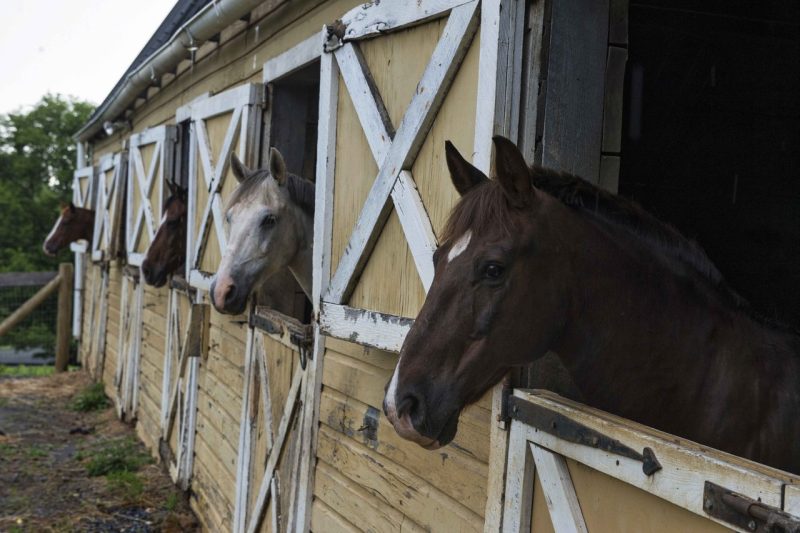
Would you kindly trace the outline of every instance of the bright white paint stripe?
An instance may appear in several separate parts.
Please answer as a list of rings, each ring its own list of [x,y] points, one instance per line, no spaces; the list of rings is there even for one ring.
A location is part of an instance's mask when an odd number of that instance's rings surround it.
[[[471,230],[469,230],[463,234],[453,246],[448,254],[448,262],[450,262],[457,257],[463,253],[468,247],[470,243],[471,237]]]

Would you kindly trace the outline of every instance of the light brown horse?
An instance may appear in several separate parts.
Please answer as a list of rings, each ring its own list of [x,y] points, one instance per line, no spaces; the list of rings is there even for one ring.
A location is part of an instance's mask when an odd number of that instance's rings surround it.
[[[95,213],[93,210],[77,207],[71,202],[61,206],[61,212],[52,229],[45,239],[42,249],[46,255],[54,256],[61,250],[73,242],[80,240],[85,240],[90,244],[92,240],[94,227]]]
[[[478,399],[514,366],[529,364],[550,350],[560,356],[587,404],[692,440],[795,473],[800,471],[800,338],[795,332],[758,318],[729,286],[699,247],[628,200],[608,194],[582,180],[527,165],[518,149],[507,138],[495,137],[495,179],[491,180],[463,159],[450,143],[445,148],[452,181],[462,197],[450,216],[441,244],[434,257],[436,275],[424,304],[402,347],[400,359],[387,389],[383,408],[398,434],[432,450],[450,442],[456,434],[459,412]]]
[[[141,271],[146,283],[159,288],[167,283],[168,276],[182,269],[185,265],[187,210],[187,190],[171,182],[166,182],[170,191],[170,195],[165,204],[160,224],[153,239],[148,248],[141,266]]]

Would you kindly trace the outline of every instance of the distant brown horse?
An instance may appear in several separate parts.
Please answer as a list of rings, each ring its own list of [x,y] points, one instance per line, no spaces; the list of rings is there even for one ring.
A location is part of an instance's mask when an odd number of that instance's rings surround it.
[[[148,248],[141,266],[141,272],[147,284],[157,287],[161,287],[166,284],[169,275],[174,273],[183,267],[185,263],[186,242],[187,206],[187,190],[171,182],[166,182],[171,193],[165,204],[160,224],[153,239]]]
[[[93,210],[77,207],[72,202],[62,206],[60,215],[44,242],[42,247],[45,254],[51,256],[55,256],[58,252],[71,243],[80,240],[85,240],[91,244],[93,234],[95,214]]]
[[[501,379],[512,367],[529,364],[552,349],[564,362],[586,403],[670,433],[786,470],[800,474],[800,339],[794,332],[759,319],[727,285],[701,248],[630,201],[608,194],[577,178],[529,166],[510,140],[494,138],[496,179],[490,180],[470,164],[448,142],[446,154],[452,180],[462,197],[450,216],[440,247],[435,254],[435,278],[422,309],[406,339],[384,402],[385,413],[400,435],[431,449],[450,443],[456,433],[459,413]]]

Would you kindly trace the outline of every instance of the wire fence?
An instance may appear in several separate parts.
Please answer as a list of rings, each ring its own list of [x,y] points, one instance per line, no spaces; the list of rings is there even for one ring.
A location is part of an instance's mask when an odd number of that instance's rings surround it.
[[[50,364],[54,360],[55,354],[56,330],[58,306],[58,293],[56,291],[10,331],[0,338],[0,364]],[[42,272],[40,273],[10,273],[0,274],[0,322],[5,320],[55,276],[57,272]]]

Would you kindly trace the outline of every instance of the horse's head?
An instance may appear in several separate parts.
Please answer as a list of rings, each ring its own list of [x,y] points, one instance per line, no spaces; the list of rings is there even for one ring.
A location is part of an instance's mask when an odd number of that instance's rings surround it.
[[[71,243],[83,239],[91,242],[93,233],[94,223],[94,211],[87,209],[77,207],[71,202],[66,205],[62,205],[60,216],[56,221],[51,231],[46,238],[43,244],[43,249],[44,253],[50,256],[54,256],[62,249]]]
[[[446,143],[446,159],[453,183],[462,197],[450,215],[441,245],[434,255],[435,277],[423,306],[403,345],[398,363],[387,389],[384,406],[387,417],[401,436],[430,449],[448,444],[455,436],[460,412],[467,405],[477,400],[513,367],[543,355],[557,336],[565,316],[560,272],[565,266],[558,225],[548,214],[557,201],[531,186],[530,170],[517,148],[505,138],[495,137],[495,179],[491,180],[461,157],[451,143]]]
[[[187,190],[171,182],[167,182],[171,196],[167,199],[161,221],[156,233],[146,252],[145,258],[140,267],[144,278],[147,283],[156,287],[162,287],[167,281],[168,275],[173,273],[183,266],[185,261],[186,245],[187,210]]]
[[[298,190],[302,188],[306,197],[310,190],[313,204],[313,184],[295,176],[289,175],[283,159],[277,149],[271,148],[268,169],[252,170],[243,165],[234,153],[231,157],[231,168],[239,184],[226,205],[225,218],[228,229],[227,246],[211,286],[211,300],[217,310],[224,313],[238,314],[244,310],[249,294],[271,276],[286,268],[293,268],[301,249],[310,248],[313,217],[297,200]]]

